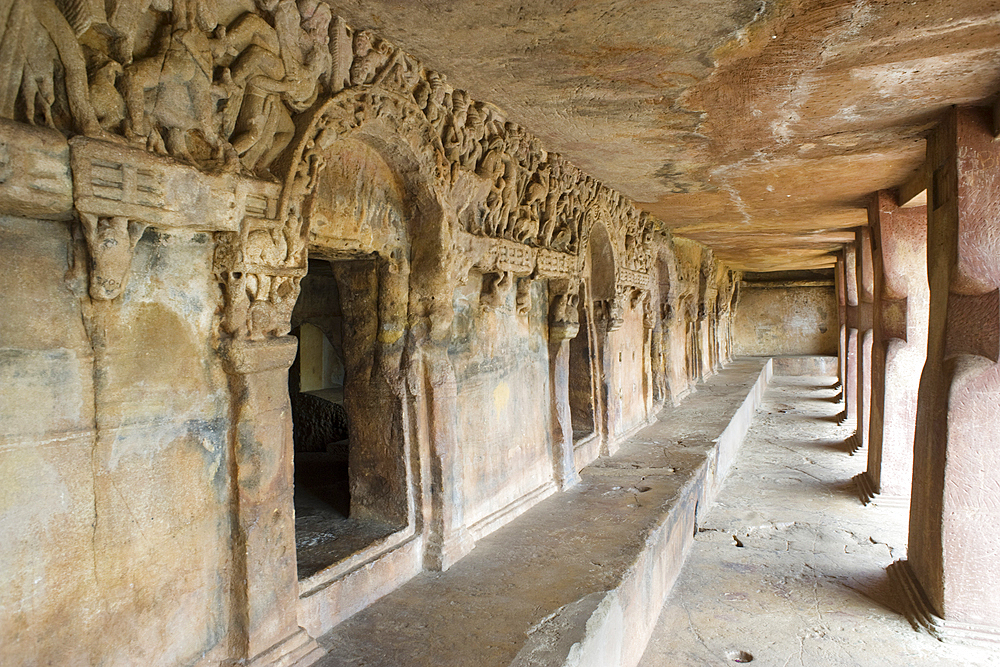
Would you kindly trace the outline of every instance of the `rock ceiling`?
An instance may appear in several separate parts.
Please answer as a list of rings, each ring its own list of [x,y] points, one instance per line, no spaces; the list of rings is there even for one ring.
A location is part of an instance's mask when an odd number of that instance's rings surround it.
[[[756,271],[830,266],[831,252],[854,235],[846,230],[866,222],[864,207],[871,192],[905,183],[923,162],[924,137],[948,105],[991,102],[1000,88],[1000,0],[631,0],[538,0],[534,2],[446,2],[439,0],[354,0],[332,4],[353,26],[373,28],[481,100],[492,102],[542,139],[545,145],[625,194],[682,235],[705,242],[733,266]]]

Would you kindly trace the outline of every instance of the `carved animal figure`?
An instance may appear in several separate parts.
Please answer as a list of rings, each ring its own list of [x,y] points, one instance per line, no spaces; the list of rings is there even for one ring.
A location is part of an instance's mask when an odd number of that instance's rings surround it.
[[[121,65],[114,60],[110,60],[95,71],[91,78],[90,87],[90,99],[97,117],[102,127],[109,132],[116,133],[120,132],[126,115],[126,106],[123,98],[117,89],[116,84],[124,71]]]

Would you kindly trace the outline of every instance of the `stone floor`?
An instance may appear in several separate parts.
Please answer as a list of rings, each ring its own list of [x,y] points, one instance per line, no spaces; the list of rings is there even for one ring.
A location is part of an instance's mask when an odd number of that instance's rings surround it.
[[[849,456],[845,444],[848,429],[837,425],[835,416],[841,408],[830,377],[775,377],[727,481],[712,509],[704,514],[699,532],[639,667],[721,666],[744,662],[765,666],[980,666],[1000,664],[1000,652],[943,644],[925,634],[918,634],[893,609],[898,607],[884,569],[890,562],[905,556],[906,510],[860,504],[851,478],[866,467],[862,455]]]

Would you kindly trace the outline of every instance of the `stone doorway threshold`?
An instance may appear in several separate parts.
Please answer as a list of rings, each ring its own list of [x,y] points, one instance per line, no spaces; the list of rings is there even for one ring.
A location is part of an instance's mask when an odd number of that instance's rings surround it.
[[[786,377],[775,359],[775,377],[715,505],[703,515],[698,534],[640,663],[640,667],[721,667],[742,662],[763,667],[840,666],[889,667],[981,667],[998,664],[995,651],[942,643],[925,633],[915,632],[901,614],[903,601],[889,582],[886,566],[905,556],[908,515],[898,502],[862,505],[853,477],[868,467],[865,457],[850,454],[852,426],[839,426],[837,417],[842,407],[833,377]]]
[[[334,628],[318,641],[329,653],[316,665],[367,667],[591,665],[605,667],[636,665],[695,534],[695,517],[709,507],[753,417],[770,377],[771,362],[761,358],[738,359],[703,384],[678,407],[664,409],[653,424],[639,431],[612,457],[601,459],[584,469],[580,486],[544,500],[515,521],[478,542],[475,550],[445,573],[425,572]]]
[[[350,502],[348,491],[348,467],[346,462],[339,461],[325,453],[299,452],[296,456],[297,465],[295,475],[295,512],[297,570],[299,581],[310,578],[319,572],[346,559],[398,531],[400,527],[372,520],[359,521],[348,517]]]

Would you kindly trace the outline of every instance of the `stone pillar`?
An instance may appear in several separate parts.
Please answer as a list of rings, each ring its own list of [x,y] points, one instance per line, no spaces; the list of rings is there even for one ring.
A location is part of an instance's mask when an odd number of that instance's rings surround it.
[[[550,306],[549,345],[550,420],[551,430],[553,476],[561,491],[580,483],[580,477],[576,469],[574,455],[574,440],[569,392],[569,369],[570,341],[578,335],[588,335],[580,332],[578,309],[579,297],[577,291],[579,283],[572,284],[570,280],[551,280],[550,284],[551,298]]]
[[[425,487],[425,502],[429,502],[426,531],[425,568],[444,571],[472,550],[474,542],[464,523],[464,497],[462,479],[463,453],[458,441],[456,420],[458,413],[457,382],[446,344],[438,341],[425,341],[418,355],[421,361],[418,373],[423,385],[410,389],[417,395],[426,429],[423,440],[426,444],[425,456],[429,462]]]
[[[908,595],[910,617],[940,637],[997,645],[1000,640],[1000,541],[996,528],[1000,519],[997,491],[1000,486],[1000,450],[995,441],[1000,430],[1000,219],[1000,145],[994,139],[989,108],[952,108],[928,140],[928,271],[930,299],[927,357],[919,387],[907,559],[890,566],[890,574]]]
[[[846,298],[845,289],[844,254],[841,250],[837,255],[835,269],[835,288],[838,305],[838,324],[839,328],[838,341],[838,354],[837,385],[843,398],[845,393],[847,345]]]
[[[617,441],[621,422],[621,400],[617,399],[615,390],[617,374],[621,372],[621,368],[613,352],[611,343],[612,337],[622,326],[625,306],[625,297],[617,294],[614,299],[593,301],[593,321],[595,325],[595,348],[592,352],[600,362],[596,366],[595,378],[598,389],[596,399],[600,424],[601,441],[600,456],[610,456],[616,453],[621,443]]]
[[[855,478],[865,502],[880,493],[879,503],[908,506],[912,475],[913,443],[920,372],[925,361],[929,296],[926,274],[926,207],[898,208],[894,191],[880,191],[874,196],[869,209],[869,225],[871,230],[874,285],[874,306],[870,427],[867,470]]]
[[[654,384],[655,380],[654,365],[654,337],[659,335],[653,315],[650,292],[645,291],[640,301],[643,319],[643,343],[642,347],[643,357],[643,388],[644,414],[647,421],[653,419],[655,415],[654,408]]]
[[[704,380],[711,376],[714,371],[712,361],[709,304],[704,302],[699,305],[697,324],[697,343],[699,352],[698,357],[699,362],[698,369],[698,380]]]
[[[294,337],[282,336],[255,341],[230,339],[220,350],[225,369],[230,378],[233,403],[231,482],[233,489],[233,566],[235,659],[246,665],[308,665],[323,656],[323,652],[297,621],[298,594],[293,497],[293,442],[287,371],[296,357],[297,342]]]
[[[871,235],[868,227],[861,227],[856,232],[857,291],[858,303],[856,310],[855,325],[857,332],[857,384],[856,389],[857,417],[853,453],[858,451],[867,452],[870,422],[871,378],[871,361],[873,341],[872,319],[874,292],[874,280],[871,253]]]
[[[858,359],[857,348],[858,344],[857,323],[858,297],[856,275],[856,251],[854,243],[844,246],[844,270],[846,329],[845,365],[844,410],[841,424],[850,424],[857,428],[857,379]]]

